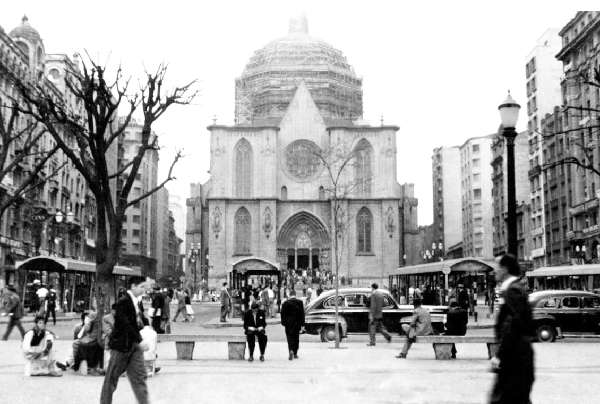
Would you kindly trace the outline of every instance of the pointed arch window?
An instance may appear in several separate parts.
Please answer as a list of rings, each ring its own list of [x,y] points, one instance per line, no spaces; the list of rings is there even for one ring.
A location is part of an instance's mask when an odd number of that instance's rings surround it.
[[[372,163],[373,149],[369,141],[363,138],[358,143],[355,148],[355,177],[357,194],[360,196],[370,196],[371,192],[372,174]]]
[[[251,247],[251,217],[249,211],[244,207],[240,207],[235,214],[234,231],[235,236],[234,255],[250,255]]]
[[[248,198],[252,196],[253,160],[253,154],[251,145],[246,139],[242,138],[237,142],[235,149],[235,187],[234,196],[241,198]]]
[[[325,190],[323,186],[320,186],[318,190],[318,196],[320,200],[324,200],[325,198]]]
[[[358,212],[357,219],[357,253],[372,253],[372,234],[373,220],[372,215],[369,209],[364,207]]]
[[[287,200],[288,198],[288,193],[287,188],[286,186],[282,186],[281,189],[281,200]]]

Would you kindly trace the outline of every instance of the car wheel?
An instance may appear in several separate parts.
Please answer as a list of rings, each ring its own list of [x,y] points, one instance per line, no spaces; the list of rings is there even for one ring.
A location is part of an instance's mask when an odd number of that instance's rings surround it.
[[[332,325],[327,325],[329,326],[324,326],[321,330],[320,334],[322,343],[323,342],[330,342],[335,341],[335,327]],[[341,337],[341,329],[340,331],[340,339]]]
[[[556,335],[556,334],[555,330],[553,326],[547,324],[543,324],[538,327],[536,331],[537,336],[537,340],[540,342],[554,342]]]

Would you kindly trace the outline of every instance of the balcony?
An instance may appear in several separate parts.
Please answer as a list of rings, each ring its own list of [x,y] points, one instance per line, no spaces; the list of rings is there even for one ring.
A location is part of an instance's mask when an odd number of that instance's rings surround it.
[[[528,171],[528,177],[531,178],[539,175],[540,173],[541,175],[541,166],[538,164],[534,166]]]
[[[600,225],[596,224],[585,228],[582,231],[583,235],[587,237],[598,234],[600,233]]]
[[[531,236],[535,236],[542,235],[544,233],[544,229],[543,227],[539,227],[534,229],[530,232]]]
[[[583,236],[583,232],[580,230],[571,230],[566,233],[566,238],[569,240],[577,240],[582,238]]]

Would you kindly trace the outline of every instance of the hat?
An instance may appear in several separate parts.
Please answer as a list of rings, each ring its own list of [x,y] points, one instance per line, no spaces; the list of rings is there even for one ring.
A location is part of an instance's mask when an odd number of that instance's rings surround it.
[[[253,304],[252,302],[251,309],[258,309],[260,307],[258,303],[254,302]]]

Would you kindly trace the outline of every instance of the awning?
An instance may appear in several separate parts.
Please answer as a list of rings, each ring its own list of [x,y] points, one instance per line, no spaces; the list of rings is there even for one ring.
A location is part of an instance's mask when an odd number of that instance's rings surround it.
[[[411,266],[399,267],[399,269],[391,275],[412,275],[428,273],[447,273],[454,272],[477,273],[486,273],[492,271],[497,268],[498,265],[495,260],[482,259],[471,257],[455,259]]]
[[[526,276],[531,277],[565,276],[578,275],[589,275],[600,274],[600,264],[592,264],[590,265],[570,265],[547,267],[541,267],[533,270],[526,273]]]
[[[70,272],[96,273],[96,264],[93,262],[76,260],[67,258],[52,257],[46,256],[37,256],[21,261],[17,261],[14,267],[18,270],[34,271],[41,270],[52,272],[61,272],[65,271]],[[113,270],[113,274],[131,276],[141,276],[141,269],[138,267],[115,266]]]

